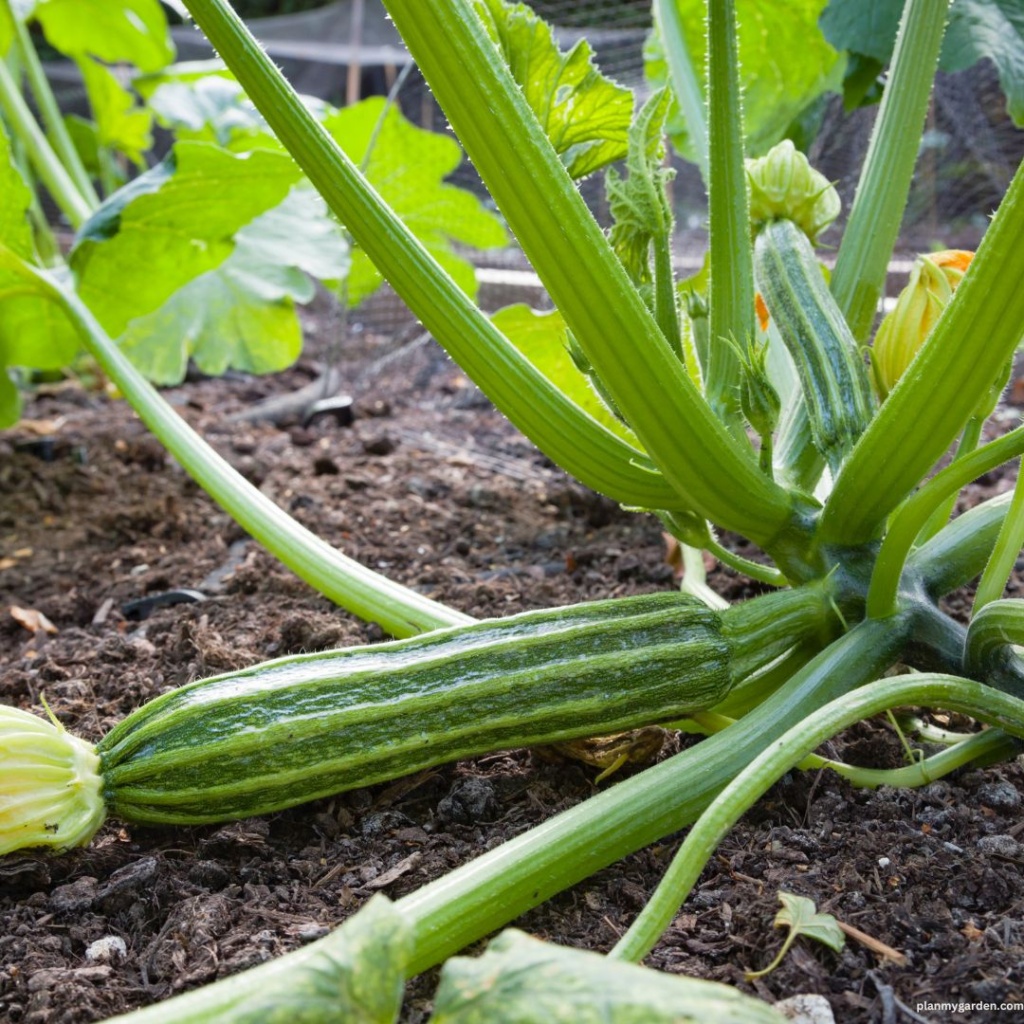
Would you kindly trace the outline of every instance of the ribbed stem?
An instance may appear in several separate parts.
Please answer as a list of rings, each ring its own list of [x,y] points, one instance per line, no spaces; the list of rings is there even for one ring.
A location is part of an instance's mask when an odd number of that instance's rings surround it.
[[[950,0],[906,0],[894,51],[892,65],[832,277],[831,288],[858,341],[866,340],[884,288],[888,263],[896,241],[911,184],[946,22]]]
[[[1005,517],[976,591],[972,614],[976,615],[984,607],[1002,596],[1024,545],[1024,478],[1018,465],[1018,474],[1010,506]]]
[[[309,111],[225,0],[188,0],[188,9],[280,139],[351,234],[425,326],[510,420],[557,463],[589,486],[625,504],[648,508],[680,508],[686,504],[658,473],[649,471],[644,454],[612,434],[566,397],[517,350],[476,307],[403,224]],[[477,92],[472,76],[460,83],[464,92]],[[568,261],[575,270],[586,264],[576,252]],[[530,192],[535,186],[531,179],[523,188]]]
[[[709,176],[708,136],[705,99],[698,70],[695,66],[686,38],[685,28],[677,0],[653,0],[653,14],[659,32],[670,76],[671,88],[685,120],[692,150],[693,158],[706,184]]]
[[[448,0],[426,6],[419,0],[387,0],[388,10],[468,153],[586,355],[655,463],[688,506],[713,522],[747,535],[765,547],[791,523],[791,496],[760,473],[749,451],[729,434],[697,392],[618,260],[475,14],[470,0]]]
[[[0,59],[0,107],[12,130],[21,142],[37,174],[72,226],[76,229],[82,225],[92,212],[90,205],[83,197],[55,153],[33,117],[5,63]]]
[[[747,186],[744,162],[743,125],[735,4],[734,0],[719,0],[708,5],[709,245],[711,266],[709,288],[710,345],[705,390],[709,404],[727,425],[742,425],[739,395],[740,367],[736,352],[726,339],[744,347],[754,334],[754,282]]]
[[[887,534],[880,548],[873,572],[867,599],[867,614],[875,619],[895,613],[900,580],[913,543],[937,505],[950,493],[955,493],[979,476],[1024,452],[1024,427],[1020,427],[1001,438],[954,462],[935,476],[900,507],[892,518]]]

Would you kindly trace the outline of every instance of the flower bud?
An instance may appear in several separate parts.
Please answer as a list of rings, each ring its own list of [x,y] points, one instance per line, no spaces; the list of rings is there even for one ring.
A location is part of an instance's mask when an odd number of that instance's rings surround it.
[[[871,352],[872,377],[879,397],[884,399],[905,371],[931,331],[970,263],[974,253],[962,250],[946,250],[940,252],[919,256],[913,266],[908,283],[898,297],[895,307],[883,320],[876,335]]]
[[[750,216],[755,233],[763,223],[787,218],[797,224],[814,244],[819,236],[838,216],[841,206],[839,194],[829,180],[812,168],[807,158],[787,139],[772,148],[766,156],[746,161],[746,173],[750,196]]]

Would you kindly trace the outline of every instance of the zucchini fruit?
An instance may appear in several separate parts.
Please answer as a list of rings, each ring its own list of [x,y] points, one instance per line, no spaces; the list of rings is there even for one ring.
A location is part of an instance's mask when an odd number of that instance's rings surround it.
[[[803,230],[789,219],[776,219],[763,224],[756,237],[754,248],[755,279],[770,314],[796,366],[806,404],[814,444],[828,462],[833,474],[872,418],[875,405],[863,357],[844,318],[829,291],[811,244]]]
[[[193,683],[157,697],[124,719],[94,747],[27,713],[0,707],[0,764],[10,764],[0,776],[0,853],[28,845],[74,846],[87,842],[108,812],[129,823],[198,824],[259,815],[465,757],[515,746],[539,745],[665,721],[710,708],[726,697],[739,668],[745,674],[781,655],[805,629],[821,627],[820,600],[801,591],[780,591],[721,614],[682,594],[664,593],[531,612],[437,631],[401,641],[284,658]],[[32,755],[45,766],[34,798],[30,780]],[[19,784],[20,803],[10,797]]]

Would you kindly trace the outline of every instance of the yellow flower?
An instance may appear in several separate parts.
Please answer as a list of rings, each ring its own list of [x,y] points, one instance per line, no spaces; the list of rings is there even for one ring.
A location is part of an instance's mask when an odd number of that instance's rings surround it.
[[[883,320],[876,335],[871,352],[872,373],[876,390],[880,398],[885,398],[908,367],[942,313],[973,258],[974,252],[962,250],[946,250],[917,257],[908,283],[898,297],[895,307]]]

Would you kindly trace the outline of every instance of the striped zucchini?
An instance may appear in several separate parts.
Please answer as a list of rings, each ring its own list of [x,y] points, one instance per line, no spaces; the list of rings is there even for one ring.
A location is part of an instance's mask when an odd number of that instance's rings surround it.
[[[807,408],[814,443],[834,472],[872,418],[874,402],[863,357],[842,314],[831,295],[806,234],[792,220],[780,219],[767,222],[758,231],[754,248],[755,279],[770,314],[796,366]]]
[[[107,812],[128,822],[194,824],[253,816],[403,775],[440,763],[512,746],[535,745],[637,727],[713,707],[727,694],[738,670],[745,674],[771,661],[821,621],[821,598],[805,589],[768,595],[721,614],[679,593],[656,594],[532,612],[433,632],[397,642],[285,658],[189,684],[152,700],[117,725],[95,748],[28,714],[0,708],[0,763],[20,750],[5,777],[25,779],[45,746],[49,785],[35,808],[23,799],[18,816],[4,813],[5,782],[0,782],[0,853],[26,845],[69,846],[87,842]]]

